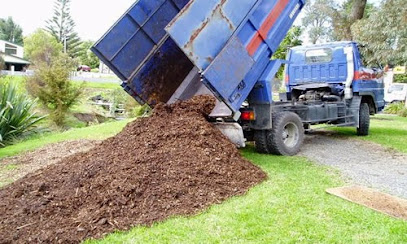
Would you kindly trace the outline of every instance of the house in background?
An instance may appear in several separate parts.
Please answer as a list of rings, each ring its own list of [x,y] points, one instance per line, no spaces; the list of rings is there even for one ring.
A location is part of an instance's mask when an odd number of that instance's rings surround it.
[[[0,54],[3,58],[5,62],[5,70],[16,71],[25,71],[29,65],[31,63],[30,62],[24,59],[24,48],[20,46],[13,43],[1,40],[0,41]]]

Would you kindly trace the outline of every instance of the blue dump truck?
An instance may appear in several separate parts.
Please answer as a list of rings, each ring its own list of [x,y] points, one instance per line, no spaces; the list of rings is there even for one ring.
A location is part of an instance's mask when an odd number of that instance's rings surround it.
[[[359,135],[367,135],[369,125],[369,115],[381,110],[384,106],[382,85],[379,72],[363,68],[357,45],[351,42],[338,43],[309,47],[292,48],[287,60],[271,60],[273,55],[305,4],[304,0],[138,0],[91,49],[123,82],[123,88],[141,104],[147,104],[152,107],[159,103],[172,103],[190,98],[196,95],[208,94],[217,98],[217,104],[209,118],[216,126],[238,146],[245,146],[245,141],[254,141],[258,152],[285,155],[295,155],[299,150],[304,137],[304,131],[314,124],[327,123],[343,126],[356,126]],[[273,101],[272,90],[272,81],[282,64],[286,65],[286,83],[288,92],[283,95],[279,101]]]

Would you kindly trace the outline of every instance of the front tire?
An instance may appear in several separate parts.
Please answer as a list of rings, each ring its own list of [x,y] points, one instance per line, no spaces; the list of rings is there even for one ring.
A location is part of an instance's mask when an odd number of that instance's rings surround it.
[[[267,137],[268,147],[269,152],[278,155],[293,156],[299,153],[302,144],[304,139],[304,128],[302,122],[300,118],[297,114],[290,112],[281,112],[273,115],[273,127]]]
[[[359,126],[357,129],[357,135],[360,136],[366,136],[369,134],[370,120],[370,109],[368,104],[366,103],[362,103],[360,107],[359,114]]]

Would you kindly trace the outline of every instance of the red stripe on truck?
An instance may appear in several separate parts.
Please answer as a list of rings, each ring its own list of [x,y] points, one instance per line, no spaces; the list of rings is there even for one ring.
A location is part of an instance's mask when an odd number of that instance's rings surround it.
[[[383,75],[383,73],[382,72],[376,73],[378,72],[371,73],[363,71],[355,71],[354,76],[354,80],[373,80],[381,78]]]
[[[288,4],[290,0],[279,0],[275,6],[261,26],[259,30],[257,31],[246,48],[250,56],[253,56],[256,52],[263,41],[266,39],[269,32],[272,28],[277,20],[280,16],[283,11]]]

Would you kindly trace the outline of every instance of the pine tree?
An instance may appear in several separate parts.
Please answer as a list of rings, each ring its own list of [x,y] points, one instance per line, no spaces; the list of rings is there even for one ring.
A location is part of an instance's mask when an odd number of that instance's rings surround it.
[[[0,40],[3,40],[11,42],[19,45],[23,45],[23,34],[22,36],[23,31],[21,27],[17,24],[14,21],[11,17],[6,18],[8,19],[1,19],[0,17]]]
[[[54,16],[46,22],[47,26],[46,29],[64,46],[63,51],[73,58],[77,57],[80,51],[81,41],[77,33],[74,29],[75,27],[75,23],[72,18],[70,14],[70,6],[71,0],[55,0],[54,11]]]

